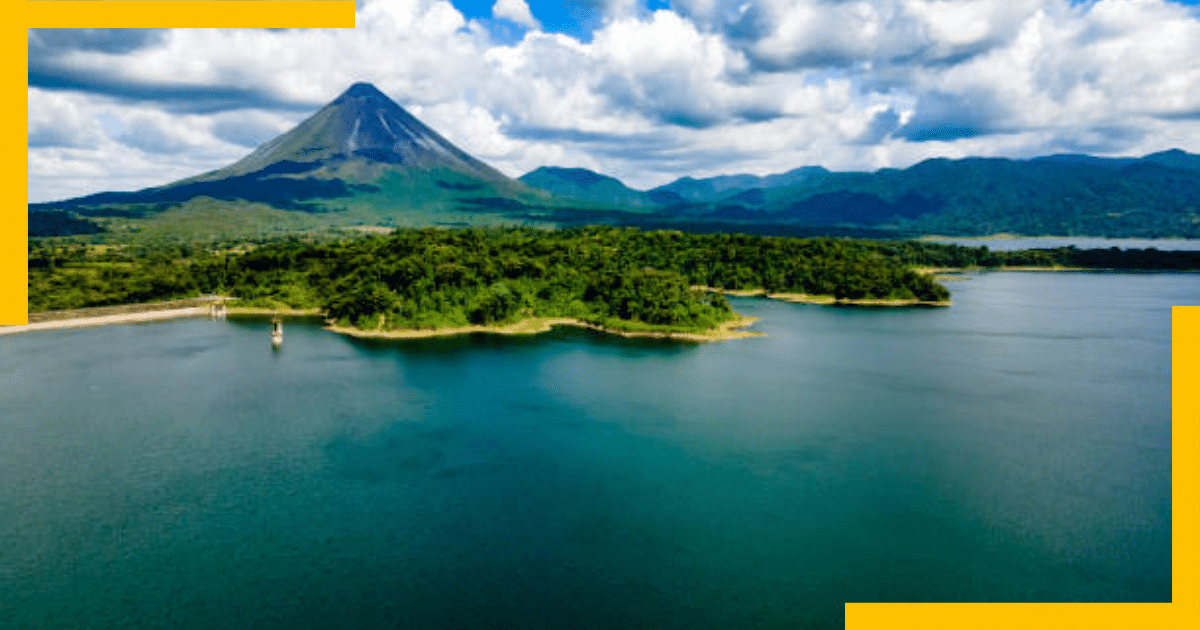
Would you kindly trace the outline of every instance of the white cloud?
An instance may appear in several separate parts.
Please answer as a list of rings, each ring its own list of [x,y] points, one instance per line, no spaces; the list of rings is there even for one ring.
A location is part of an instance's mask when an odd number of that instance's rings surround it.
[[[534,30],[541,30],[542,27],[539,21],[533,16],[527,3],[523,0],[497,0],[493,7],[492,11],[493,17],[507,19],[513,22]]]
[[[123,105],[105,98],[61,93],[30,88],[30,133],[29,176],[31,201],[46,201],[106,190],[132,190],[165,183],[224,166],[248,153],[247,147],[225,141],[212,133],[212,123],[222,120],[222,116],[193,115],[175,116],[153,107]],[[73,142],[37,143],[35,138],[49,134],[52,129],[62,136],[77,132]]]
[[[60,147],[83,148],[95,147],[101,140],[103,132],[99,124],[81,111],[75,100],[64,94],[48,93],[40,90],[30,89],[28,100],[29,119],[28,124],[28,142],[31,147],[41,148],[48,147]]]
[[[1081,4],[1059,0],[676,0],[674,11],[646,12],[629,0],[596,0],[607,15],[587,43],[539,28],[523,0],[498,0],[492,15],[531,26],[520,40],[500,44],[444,0],[367,0],[359,6],[356,29],[232,30],[177,30],[98,45],[95,36],[75,48],[61,31],[44,51],[77,80],[96,83],[91,91],[30,90],[30,198],[155,185],[224,165],[245,154],[253,144],[290,127],[356,81],[371,81],[457,145],[514,176],[541,165],[582,166],[617,176],[636,186],[649,187],[683,175],[781,171],[810,163],[842,170],[905,166],[929,156],[996,155],[1026,156],[1075,149],[1110,155],[1144,153],[1176,146],[1200,152],[1200,20],[1192,9],[1160,0],[1102,0]]]

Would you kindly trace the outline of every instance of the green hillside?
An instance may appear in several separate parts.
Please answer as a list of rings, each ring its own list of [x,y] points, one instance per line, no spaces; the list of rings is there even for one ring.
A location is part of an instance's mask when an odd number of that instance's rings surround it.
[[[997,158],[930,159],[905,169],[885,169],[875,172],[832,172],[817,168],[798,169],[774,176],[733,175],[702,179],[684,178],[647,192],[637,210],[645,210],[647,201],[658,203],[652,218],[614,218],[613,222],[678,227],[716,223],[726,230],[771,230],[784,234],[790,229],[869,229],[901,236],[921,234],[984,235],[999,233],[1038,235],[1132,237],[1200,237],[1200,156],[1176,150],[1135,158],[1112,159],[1067,155],[1021,160]],[[613,191],[609,206],[636,193],[611,178],[588,172],[588,177],[605,183],[582,191],[542,177],[534,178],[536,171],[527,180],[553,192],[596,206],[605,204],[604,191]],[[667,199],[653,199],[653,194],[673,196]]]

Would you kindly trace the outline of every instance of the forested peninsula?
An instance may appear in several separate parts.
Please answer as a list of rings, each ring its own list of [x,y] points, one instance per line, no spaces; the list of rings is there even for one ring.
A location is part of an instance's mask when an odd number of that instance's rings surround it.
[[[307,235],[206,243],[96,243],[79,236],[29,240],[29,313],[142,303],[211,294],[236,296],[241,307],[322,312],[344,331],[380,334],[482,329],[533,331],[534,321],[565,319],[613,331],[702,335],[731,327],[738,319],[722,293],[763,295],[794,301],[869,305],[948,304],[949,292],[930,275],[916,269],[1003,269],[1060,268],[1192,271],[1200,269],[1200,251],[1177,251],[1061,248],[1011,251],[918,241],[882,241],[689,233],[597,226],[556,230],[530,228],[404,229],[375,236]]]
[[[51,242],[30,243],[30,312],[149,301],[204,294],[237,295],[239,305],[287,309],[319,309],[342,330],[379,331],[461,329],[476,326],[508,326],[532,318],[569,318],[593,327],[625,332],[700,334],[724,328],[739,319],[720,290],[763,289],[770,293],[820,295],[851,304],[856,300],[914,304],[946,304],[950,294],[944,286],[868,241],[827,238],[804,239],[722,234],[701,235],[600,226],[559,230],[512,227],[484,229],[401,229],[390,234],[312,243],[295,237],[254,246],[146,248],[78,245],[62,248]]]

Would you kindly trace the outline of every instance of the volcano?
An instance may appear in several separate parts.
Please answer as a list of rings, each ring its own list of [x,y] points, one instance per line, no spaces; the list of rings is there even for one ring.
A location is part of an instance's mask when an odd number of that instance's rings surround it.
[[[162,186],[131,192],[106,192],[68,200],[30,205],[31,214],[46,231],[43,235],[54,234],[58,223],[78,233],[80,219],[112,224],[113,216],[136,221],[181,208],[208,211],[228,217],[231,211],[270,210],[327,215],[322,223],[379,223],[378,219],[405,225],[476,222],[468,213],[507,213],[525,208],[525,203],[545,201],[549,196],[507,176],[457,147],[369,83],[357,83],[291,130],[263,144],[246,157],[226,167]]]
[[[424,124],[369,83],[355,83],[333,101],[291,130],[264,144],[243,159],[227,167],[186,181],[214,181],[256,173],[309,173],[321,177],[368,181],[389,170],[417,169],[426,171],[443,169],[488,182],[507,183],[512,181],[498,171],[463,151]]]

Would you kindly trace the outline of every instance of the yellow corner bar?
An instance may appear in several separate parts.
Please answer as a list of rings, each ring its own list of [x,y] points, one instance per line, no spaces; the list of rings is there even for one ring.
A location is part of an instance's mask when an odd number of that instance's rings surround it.
[[[1200,579],[1197,534],[1200,529],[1200,504],[1196,496],[1200,472],[1200,351],[1200,306],[1175,306],[1172,310],[1172,521],[1172,603],[926,603],[847,603],[845,609],[847,630],[907,628],[970,628],[978,630],[1010,630],[1016,628],[1127,630],[1134,628],[1151,628],[1158,630],[1192,627],[1200,616]]]
[[[0,146],[1,172],[3,176],[3,188],[9,192],[9,202],[0,208],[0,325],[27,324],[27,298],[28,166],[27,128],[22,128],[20,122],[28,120],[27,63],[27,31],[24,26],[13,26],[0,32],[0,94],[4,106],[0,126],[3,131],[3,142]]]
[[[1183,608],[1175,604],[1159,603],[1148,604],[1128,603],[873,603],[847,603],[845,609],[847,630],[906,629],[1005,630],[1026,629],[1065,630],[1077,628],[1092,630],[1129,630],[1133,628],[1152,628],[1156,630],[1190,627],[1190,623],[1184,624]]]
[[[355,26],[354,2],[350,0],[341,1],[281,0],[268,1],[248,0],[197,0],[160,2],[120,0],[88,1],[27,1],[24,8],[26,13],[25,26],[29,28],[53,27],[58,28],[176,28],[180,27],[203,28],[225,27],[234,28],[350,28]]]

